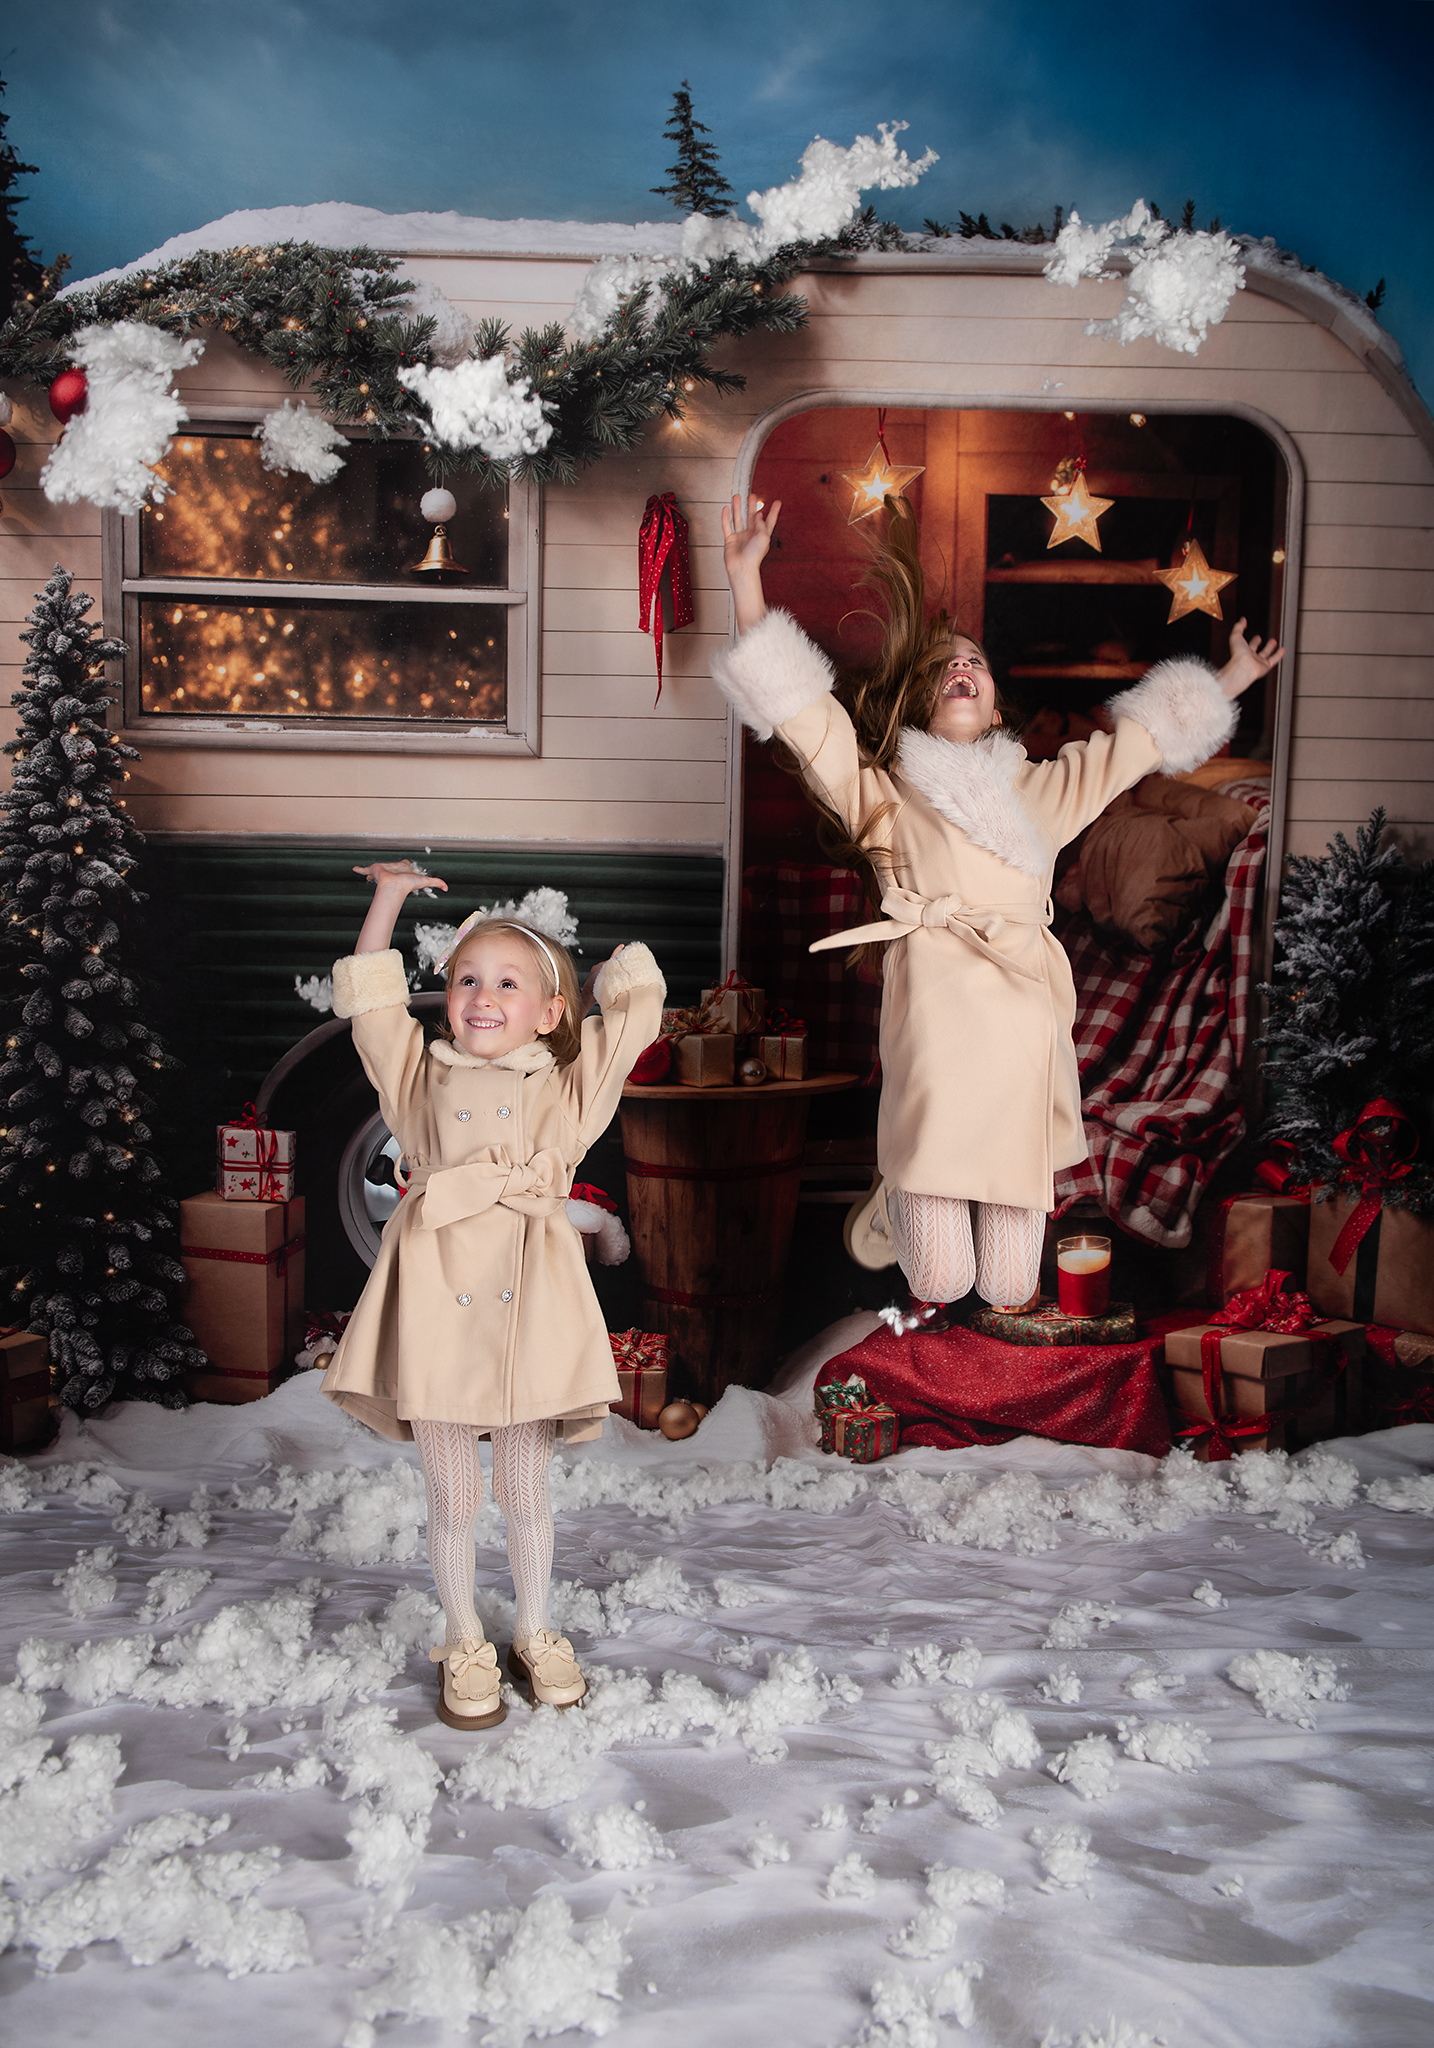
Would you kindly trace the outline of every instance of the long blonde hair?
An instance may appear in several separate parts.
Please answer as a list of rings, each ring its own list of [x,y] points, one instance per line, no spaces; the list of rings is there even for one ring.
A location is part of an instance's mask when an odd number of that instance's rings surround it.
[[[451,992],[457,967],[463,955],[476,940],[505,930],[518,933],[538,970],[545,1001],[560,993],[564,999],[563,1013],[550,1033],[540,1035],[541,1042],[549,1047],[557,1064],[564,1067],[578,1058],[581,1048],[580,987],[576,967],[567,949],[546,934],[539,934],[517,919],[496,917],[484,918],[470,928],[446,965],[445,990]],[[445,1037],[453,1037],[446,1013],[439,1029]]]

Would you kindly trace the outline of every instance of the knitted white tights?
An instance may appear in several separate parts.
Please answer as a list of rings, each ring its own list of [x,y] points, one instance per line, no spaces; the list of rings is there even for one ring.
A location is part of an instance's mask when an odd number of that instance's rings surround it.
[[[919,1194],[889,1187],[888,1208],[898,1260],[914,1296],[925,1301],[946,1302],[961,1300],[974,1286],[985,1301],[1008,1307],[1025,1302],[1037,1289],[1046,1218],[1043,1211]]]
[[[474,1525],[484,1497],[478,1450],[479,1431],[466,1424],[415,1419],[412,1424],[424,1475],[428,1502],[428,1546],[431,1569],[444,1612],[449,1643],[484,1637],[474,1606],[475,1558]],[[494,1496],[507,1521],[508,1553],[517,1600],[515,1634],[522,1639],[544,1627],[555,1537],[547,1479],[555,1438],[554,1422],[543,1420],[493,1429]]]

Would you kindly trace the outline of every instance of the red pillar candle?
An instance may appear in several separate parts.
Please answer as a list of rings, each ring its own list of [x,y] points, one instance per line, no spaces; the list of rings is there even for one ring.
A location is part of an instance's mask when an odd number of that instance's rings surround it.
[[[1109,1237],[1084,1234],[1059,1240],[1057,1244],[1058,1293],[1060,1309],[1072,1316],[1085,1319],[1102,1315],[1109,1309],[1111,1252]]]

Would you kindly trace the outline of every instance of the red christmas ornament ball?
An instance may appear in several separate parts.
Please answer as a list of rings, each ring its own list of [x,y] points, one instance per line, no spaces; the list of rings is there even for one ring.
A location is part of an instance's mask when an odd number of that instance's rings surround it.
[[[652,1084],[662,1081],[670,1071],[672,1058],[671,1041],[664,1039],[658,1039],[645,1049],[639,1056],[630,1073],[631,1081],[641,1084]]]
[[[15,441],[7,432],[0,428],[0,478],[8,475],[14,466],[17,454]]]
[[[51,412],[62,425],[85,409],[88,397],[88,382],[85,372],[78,368],[70,368],[60,373],[50,387],[48,396]]]

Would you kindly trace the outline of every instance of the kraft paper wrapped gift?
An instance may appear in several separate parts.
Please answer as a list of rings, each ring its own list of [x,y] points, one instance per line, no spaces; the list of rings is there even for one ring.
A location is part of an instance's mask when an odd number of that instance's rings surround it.
[[[50,1404],[51,1379],[47,1336],[15,1331],[0,1338],[0,1452],[11,1455],[38,1448],[47,1443],[54,1432]]]
[[[1271,1269],[1287,1271],[1302,1279],[1306,1271],[1310,1232],[1310,1202],[1295,1197],[1257,1192],[1234,1196],[1223,1203],[1214,1220],[1209,1247],[1207,1296],[1212,1307],[1223,1307],[1233,1295],[1259,1286],[1265,1273]]]
[[[736,1039],[731,1033],[691,1033],[673,1041],[673,1077],[679,1084],[697,1087],[732,1086],[734,1081]]]
[[[754,1056],[763,1062],[770,1080],[805,1080],[807,1073],[807,1034],[803,1032],[761,1033],[753,1039]]]
[[[257,1399],[273,1390],[304,1341],[304,1202],[230,1202],[217,1192],[204,1192],[180,1203],[181,1256],[188,1278],[181,1313],[209,1358],[211,1370],[195,1375],[190,1391],[198,1401],[240,1402]]]
[[[1358,1191],[1316,1189],[1311,1205],[1307,1289],[1316,1306],[1326,1315],[1348,1317],[1405,1331],[1434,1334],[1434,1219],[1384,1204],[1340,1275],[1330,1259],[1340,1233],[1360,1202]]]
[[[1203,1423],[1230,1421],[1238,1431],[1223,1445],[1207,1431],[1194,1437],[1196,1458],[1207,1459],[1245,1450],[1292,1449],[1340,1435],[1362,1426],[1364,1326],[1334,1319],[1297,1333],[1205,1325],[1168,1333],[1163,1343],[1176,1401],[1184,1416]],[[1207,1331],[1220,1337],[1220,1376],[1216,1416],[1206,1396],[1201,1343]],[[1267,1416],[1272,1420],[1269,1431],[1255,1435],[1245,1433],[1251,1421]],[[1319,1340],[1331,1340],[1343,1358],[1343,1366],[1331,1373],[1330,1345]]]
[[[742,981],[734,972],[721,986],[705,989],[701,993],[701,1013],[703,1020],[716,1032],[740,1036],[754,1032],[759,1028],[766,1011],[765,992]]]
[[[610,1405],[610,1411],[646,1429],[656,1429],[659,1416],[668,1399],[667,1391],[669,1338],[666,1334],[633,1330],[609,1333],[621,1394],[620,1400]]]

